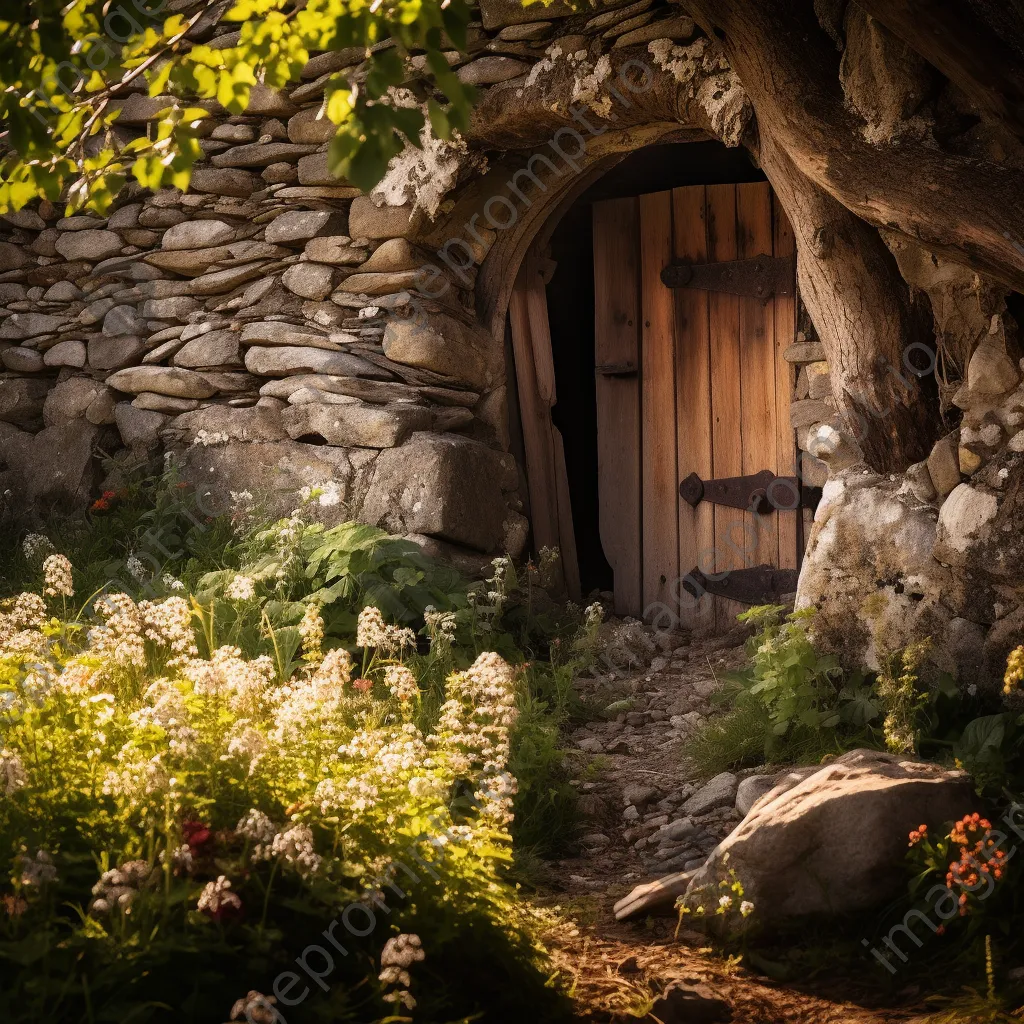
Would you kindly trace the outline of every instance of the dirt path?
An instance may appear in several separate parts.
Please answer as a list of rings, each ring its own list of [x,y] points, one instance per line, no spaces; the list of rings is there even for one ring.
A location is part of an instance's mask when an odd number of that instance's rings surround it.
[[[678,635],[649,650],[638,641],[638,660],[625,671],[595,673],[576,682],[581,695],[593,709],[609,709],[568,736],[580,777],[575,779],[585,820],[580,855],[551,864],[546,891],[537,902],[548,907],[558,906],[566,925],[552,936],[554,960],[571,984],[585,1022],[642,1020],[664,1024],[730,1021],[736,1024],[890,1024],[916,1019],[911,1012],[867,1008],[872,998],[869,972],[840,986],[842,1002],[828,997],[821,983],[813,991],[771,982],[708,947],[701,933],[683,931],[675,938],[675,917],[650,917],[637,922],[616,922],[612,905],[640,883],[697,866],[742,817],[735,805],[737,778],[720,778],[709,786],[693,782],[686,773],[685,739],[714,708],[710,700],[725,673],[743,665],[745,632],[738,629],[727,636],[691,644]]]

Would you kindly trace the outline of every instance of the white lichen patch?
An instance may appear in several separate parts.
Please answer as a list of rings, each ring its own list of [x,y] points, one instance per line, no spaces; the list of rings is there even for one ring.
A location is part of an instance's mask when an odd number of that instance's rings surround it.
[[[411,202],[415,210],[423,210],[433,221],[442,205],[446,195],[456,186],[461,174],[473,170],[481,172],[486,171],[487,159],[482,155],[471,153],[465,141],[456,130],[449,141],[438,139],[433,133],[429,117],[427,117],[420,135],[420,149],[407,142],[403,151],[391,160],[384,178],[370,193],[370,198],[379,206],[402,206]],[[410,108],[417,107],[426,114],[426,105],[419,102],[409,89],[392,89],[389,93],[389,101],[397,106]]]
[[[652,41],[647,47],[657,67],[673,76],[676,82],[688,87],[690,97],[696,100],[708,117],[711,127],[724,144],[733,147],[739,145],[743,133],[752,115],[752,109],[744,89],[721,50],[707,38],[700,38],[685,46],[676,45],[672,40],[664,38]]]
[[[548,47],[543,58],[532,67],[522,86],[516,90],[516,97],[521,98],[527,90],[536,85],[541,79],[555,71],[559,60],[563,58],[573,75],[571,89],[570,104],[583,104],[600,117],[607,118],[612,116],[612,96],[603,92],[603,83],[611,77],[612,65],[608,54],[600,55],[596,61],[591,61],[589,51],[584,48],[565,54],[560,45],[555,43]],[[554,103],[551,109],[558,110],[562,103]]]

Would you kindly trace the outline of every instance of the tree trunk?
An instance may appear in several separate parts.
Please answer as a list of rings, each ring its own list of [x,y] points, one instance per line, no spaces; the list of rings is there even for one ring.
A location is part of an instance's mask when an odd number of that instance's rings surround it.
[[[760,161],[797,235],[799,289],[826,351],[835,398],[869,465],[881,472],[897,472],[927,456],[940,425],[934,395],[923,390],[919,380],[906,367],[907,348],[932,334],[923,328],[895,261],[876,230],[858,218],[799,171],[786,154],[768,137],[761,144]]]
[[[787,153],[797,168],[843,205],[873,225],[899,231],[929,247],[988,274],[1019,290],[1024,290],[1024,207],[1019,200],[1024,191],[1024,172],[979,160],[950,155],[909,138],[880,148],[864,139],[864,122],[845,105],[838,75],[838,54],[818,23],[810,0],[687,0],[687,6],[711,36],[718,38],[755,107],[760,134],[770,135]]]

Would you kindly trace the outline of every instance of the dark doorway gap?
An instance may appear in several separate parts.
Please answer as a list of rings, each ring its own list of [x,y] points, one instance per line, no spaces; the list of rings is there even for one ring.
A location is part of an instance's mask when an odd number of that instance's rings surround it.
[[[669,144],[649,147],[633,153],[591,186],[565,214],[550,238],[550,255],[558,265],[546,290],[557,398],[551,417],[564,442],[582,593],[613,588],[612,572],[602,549],[599,530],[596,393],[594,384],[595,346],[592,203],[603,200],[638,195],[694,184],[726,184],[766,180],[762,172],[751,163],[744,149],[730,149],[718,142]]]

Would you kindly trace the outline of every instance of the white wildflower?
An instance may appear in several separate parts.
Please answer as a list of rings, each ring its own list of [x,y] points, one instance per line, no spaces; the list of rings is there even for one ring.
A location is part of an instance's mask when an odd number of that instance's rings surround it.
[[[121,909],[128,913],[134,900],[143,889],[159,880],[160,872],[155,870],[146,860],[134,860],[125,863],[116,868],[104,872],[92,890],[94,898],[89,910],[95,914],[107,913],[114,909]]]
[[[72,565],[66,556],[59,554],[48,555],[43,564],[44,584],[44,593],[48,596],[55,596],[70,597],[74,596]]]
[[[164,573],[161,578],[164,587],[175,592],[180,592],[185,590],[185,584],[179,579],[169,573]]]
[[[276,1024],[284,1019],[275,1008],[277,1000],[274,996],[267,996],[255,990],[250,990],[245,997],[238,1000],[233,1004],[230,1016],[231,1021],[242,1020],[251,1024]]]
[[[741,916],[746,917],[750,916],[754,912],[755,906],[750,900],[745,900],[741,902],[739,910]]]
[[[309,826],[300,824],[294,826],[286,831],[275,836],[270,847],[274,854],[283,857],[286,862],[294,866],[300,875],[306,876],[314,874],[319,870],[322,859],[314,850],[313,835]]]
[[[247,575],[236,574],[224,589],[224,595],[227,600],[241,602],[252,600],[255,595],[255,585],[253,579]]]
[[[718,901],[720,909],[725,911],[730,910],[733,904],[733,898],[728,895],[723,895]]]
[[[0,750],[0,786],[6,796],[10,797],[18,790],[27,785],[28,781],[27,775],[20,757],[16,752],[4,748]]]
[[[273,843],[277,833],[277,827],[266,814],[256,809],[250,809],[246,816],[239,821],[236,827],[236,831],[252,843],[253,848],[250,860],[254,862],[270,859],[273,855]]]
[[[236,910],[241,908],[242,902],[238,895],[231,891],[231,882],[225,875],[221,875],[215,880],[206,884],[198,899],[197,909],[212,916],[216,916],[226,910]]]
[[[128,556],[126,563],[126,568],[130,575],[138,581],[142,582],[148,578],[148,574],[144,564],[136,555],[133,554]]]
[[[36,533],[27,533],[22,542],[22,551],[26,560],[33,565],[40,565],[46,557],[56,553],[56,549],[47,536]]]
[[[419,696],[420,691],[415,675],[406,667],[402,665],[389,665],[385,671],[385,683],[393,695],[403,702],[411,700]]]

